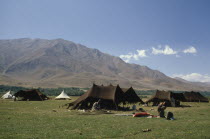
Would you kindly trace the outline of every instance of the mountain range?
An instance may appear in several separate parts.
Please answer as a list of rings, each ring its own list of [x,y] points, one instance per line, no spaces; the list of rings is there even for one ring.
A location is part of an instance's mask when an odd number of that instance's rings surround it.
[[[118,57],[101,52],[99,50],[86,47],[86,46],[62,39],[46,40],[48,39],[36,39],[22,38],[20,39],[16,39],[0,40],[0,84],[7,85],[13,85],[29,87],[90,87],[93,83],[106,85],[111,84],[117,85],[118,84],[124,88],[132,86],[137,89],[147,90],[149,89],[172,90],[193,90],[208,91],[210,90],[210,86],[199,83],[194,83],[169,77],[159,71],[148,68],[150,67],[126,63]]]

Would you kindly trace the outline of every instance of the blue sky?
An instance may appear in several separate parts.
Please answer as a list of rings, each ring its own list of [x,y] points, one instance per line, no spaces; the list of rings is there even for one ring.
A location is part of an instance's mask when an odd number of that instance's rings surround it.
[[[210,56],[210,1],[208,0],[132,0],[17,0],[0,0],[0,39],[27,38],[37,38],[50,39],[61,38],[85,45],[92,48],[97,48],[103,52],[123,58],[126,62],[144,65],[162,72],[169,76],[178,76],[191,81],[206,81],[210,82],[210,66],[209,62]]]

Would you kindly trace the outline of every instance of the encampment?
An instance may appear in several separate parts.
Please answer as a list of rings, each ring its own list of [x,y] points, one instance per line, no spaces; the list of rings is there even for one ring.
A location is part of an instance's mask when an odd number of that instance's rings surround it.
[[[185,100],[184,102],[209,102],[208,98],[205,97],[198,92],[194,92],[193,91],[189,92],[185,92],[184,94]]]
[[[179,99],[177,99],[178,96],[174,93],[173,93],[170,91],[161,91],[157,90],[155,94],[148,100],[144,103],[146,103],[149,104],[147,103],[153,102],[153,106],[157,106],[160,102],[166,102],[166,104],[164,105],[169,106],[175,107],[180,106],[180,102]]]
[[[32,90],[21,90],[14,94],[15,98],[16,101],[17,98],[21,98],[21,100],[25,101],[23,100],[36,101],[41,101],[49,99],[46,95],[42,94],[38,89],[34,89]]]
[[[119,104],[124,101],[124,93],[120,87],[118,86],[120,85],[114,86],[111,85],[107,86],[100,86],[93,84],[92,88],[90,89],[84,94],[75,101],[71,103],[69,103],[69,107],[72,106],[72,109],[91,109],[95,101],[96,103],[99,99],[100,101],[100,107],[103,109],[117,109],[119,108]]]
[[[64,89],[59,96],[58,94],[57,98],[56,96],[55,98],[56,100],[60,100],[71,99],[64,91]]]
[[[8,91],[8,92],[4,94],[1,98],[4,99],[13,99],[14,98],[12,94],[11,95],[11,91]]]

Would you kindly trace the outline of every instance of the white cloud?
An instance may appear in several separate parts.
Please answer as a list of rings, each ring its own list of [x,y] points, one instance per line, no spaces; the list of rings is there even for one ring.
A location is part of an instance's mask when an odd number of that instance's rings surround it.
[[[173,77],[179,77],[188,81],[197,82],[210,82],[210,75],[204,75],[197,73],[193,73],[189,74],[185,74],[187,75],[179,74],[175,74],[171,76]]]
[[[197,53],[197,51],[195,47],[192,46],[187,49],[183,50],[184,53]]]
[[[129,53],[126,55],[120,55],[119,57],[123,59],[126,63],[130,62],[130,60],[134,59],[135,60],[139,60],[139,58],[147,57],[146,52],[146,50],[135,50],[138,52],[135,54]]]
[[[159,45],[156,47],[152,47],[152,49],[148,50],[136,50],[136,53],[129,53],[125,55],[120,55],[119,57],[123,59],[124,61],[128,63],[129,62],[132,60],[139,60],[139,58],[148,57],[146,53],[147,51],[148,55],[154,54],[152,55],[175,55],[177,59],[178,58],[182,57],[180,56],[181,52],[186,53],[184,54],[189,53],[193,53],[193,54],[197,53],[197,52],[196,48],[192,46],[187,49],[186,49],[182,51],[177,51],[173,49],[168,45],[163,46]]]
[[[121,58],[127,63],[130,61],[133,56],[132,53],[130,53],[126,55],[120,55],[119,57]]]
[[[159,49],[152,47],[152,54],[156,55],[161,54],[168,55],[172,55],[177,54],[177,51],[174,51],[169,45],[165,45],[165,48],[163,49],[161,49],[161,46],[158,46]]]
[[[138,57],[147,57],[146,52],[146,50],[137,50],[138,54]]]

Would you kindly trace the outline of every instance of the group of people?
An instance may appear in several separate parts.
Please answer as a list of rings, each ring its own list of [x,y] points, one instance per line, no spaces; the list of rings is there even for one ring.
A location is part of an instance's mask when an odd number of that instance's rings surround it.
[[[158,116],[162,118],[165,118],[169,120],[174,120],[173,115],[173,113],[172,112],[168,112],[166,116],[165,117],[166,102],[161,102],[158,106],[157,110],[158,112]],[[91,112],[92,111],[96,111],[101,109],[100,104],[101,106],[101,99],[98,100],[98,101],[93,104]],[[132,109],[135,110],[136,109],[136,105],[133,105]]]
[[[163,102],[159,104],[158,107],[157,112],[158,110],[158,116],[160,116],[162,118],[166,118],[168,120],[174,120],[173,113],[172,112],[168,112],[166,116],[165,116],[166,102]]]

